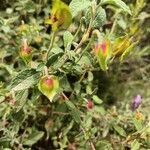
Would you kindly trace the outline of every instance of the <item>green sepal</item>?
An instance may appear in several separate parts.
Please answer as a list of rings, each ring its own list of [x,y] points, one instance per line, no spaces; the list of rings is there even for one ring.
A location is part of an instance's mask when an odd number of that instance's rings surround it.
[[[106,45],[106,52],[104,53],[101,48],[98,48],[96,56],[97,56],[97,59],[99,63],[101,69],[104,71],[108,70],[108,64],[111,57],[111,48],[110,41],[108,40],[105,41]]]
[[[59,82],[56,76],[46,75],[47,76],[43,76],[40,80],[38,84],[38,88],[41,92],[41,93],[47,97],[50,101],[51,103],[54,97],[58,92],[59,88]],[[47,79],[52,79],[53,84],[52,87],[49,88],[45,85],[44,80]]]

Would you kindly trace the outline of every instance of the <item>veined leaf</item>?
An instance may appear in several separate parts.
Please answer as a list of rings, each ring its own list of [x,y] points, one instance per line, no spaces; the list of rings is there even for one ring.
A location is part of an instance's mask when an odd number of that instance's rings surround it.
[[[105,10],[101,7],[100,6],[97,10],[95,19],[94,19],[92,27],[94,28],[98,28],[104,25],[106,21],[106,14]]]
[[[131,150],[139,150],[140,148],[140,143],[135,139],[131,144]]]
[[[29,88],[31,87],[38,82],[39,73],[38,73],[33,69],[28,69],[26,70],[25,70],[21,72],[13,79],[11,84],[8,88],[9,90],[18,91],[24,90]]]
[[[133,49],[138,42],[135,42],[129,46],[124,52],[121,56],[120,59],[121,62],[126,58]]]
[[[69,49],[70,50],[72,39],[73,41],[73,36],[69,31],[65,31],[67,32],[64,32],[63,41],[64,39],[64,47]]]
[[[120,8],[124,11],[130,14],[131,16],[131,11],[129,7],[121,0],[101,0],[101,4],[103,5],[108,4],[114,5]]]
[[[27,90],[20,91],[17,93],[16,98],[16,102],[15,107],[16,105],[16,111],[15,109],[16,112],[20,111],[26,102],[27,100],[28,94],[28,90],[26,89]]]
[[[26,145],[31,146],[38,141],[44,136],[44,132],[43,131],[39,131],[34,129],[32,129],[31,134],[30,132],[29,136],[24,139],[23,140],[23,145]]]
[[[124,137],[126,137],[126,133],[125,130],[117,125],[112,126],[114,127],[114,128],[117,132],[119,134]]]
[[[72,0],[69,6],[71,10],[72,16],[74,17],[78,15],[78,13],[88,8],[91,4],[90,0]]]
[[[71,112],[71,114],[74,119],[77,123],[80,123],[81,122],[80,113],[79,111],[71,101],[67,100],[65,102]]]

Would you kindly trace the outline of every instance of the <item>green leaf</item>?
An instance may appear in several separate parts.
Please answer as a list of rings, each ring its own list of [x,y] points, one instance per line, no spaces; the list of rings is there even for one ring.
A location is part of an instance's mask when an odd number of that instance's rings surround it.
[[[49,58],[46,65],[48,67],[54,65],[55,65],[56,62],[57,64],[60,59],[60,56],[61,58],[64,53],[63,52],[59,52],[61,53],[52,54]]]
[[[97,104],[102,104],[103,102],[97,95],[93,95],[93,97],[92,97],[94,102]]]
[[[39,75],[39,73],[38,73],[33,69],[27,70],[29,69],[25,70],[21,72],[13,79],[11,84],[8,88],[9,90],[18,91],[24,90],[29,88],[36,84],[37,84]]]
[[[32,128],[32,132],[28,135],[28,137],[23,140],[23,145],[31,146],[41,139],[44,135],[44,132],[42,131],[40,131],[33,129]]]
[[[100,67],[103,71],[106,71],[108,68],[108,60],[110,60],[105,57],[100,53],[99,52],[98,59]]]
[[[123,53],[120,58],[120,62],[124,62],[123,61],[129,54],[133,49],[138,42],[135,42],[131,44]]]
[[[12,118],[12,121],[16,123],[18,122],[20,125],[26,118],[26,116],[23,109],[20,109],[20,110],[11,114]],[[15,109],[14,111],[16,111]]]
[[[125,20],[124,20],[122,16],[119,16],[119,21],[118,19],[117,23],[124,31],[127,27],[127,24]]]
[[[91,58],[87,55],[90,55],[86,53],[81,57],[80,62],[79,60],[77,64],[79,64],[81,66],[89,66],[93,63],[91,63]]]
[[[89,82],[93,81],[93,79],[94,77],[92,72],[90,70],[88,73],[88,80]]]
[[[142,123],[141,121],[134,118],[133,121],[133,123],[137,131],[139,131],[143,128]]]
[[[86,86],[86,93],[90,95],[93,93],[92,88],[91,86],[93,85],[89,84]]]
[[[131,144],[131,150],[139,150],[140,148],[140,143],[136,140],[134,140]]]
[[[76,82],[74,85],[74,90],[77,95],[79,94],[81,90],[81,86],[80,82]]]
[[[104,108],[105,107],[99,106],[94,106],[94,111],[99,114],[101,115],[105,115],[106,113],[106,112]]]
[[[93,23],[92,27],[95,28],[99,28],[105,24],[106,20],[106,14],[105,10],[101,7],[99,7],[96,12],[96,16],[93,22]]]
[[[56,54],[63,53],[63,49],[59,48],[61,47],[55,46],[51,49],[51,53],[52,53]]]
[[[123,128],[118,126],[119,125],[115,125],[113,126],[114,128],[117,132],[119,134],[124,137],[126,137],[126,133],[124,129]]]
[[[64,47],[68,50],[69,49],[70,50],[72,39],[73,41],[73,36],[69,31],[65,31],[67,32],[64,32],[63,38],[64,42]]]
[[[20,111],[25,104],[27,100],[28,94],[28,90],[22,90],[24,91],[19,91],[16,96],[16,105],[15,103],[16,109],[15,110],[16,112]]]
[[[91,4],[90,0],[72,0],[69,6],[71,10],[72,16],[74,17],[78,15],[78,13],[88,8],[92,3]]]
[[[61,91],[70,91],[71,93],[72,89],[66,75],[63,75],[59,80],[61,89],[63,90]]]
[[[116,6],[120,8],[124,11],[130,14],[131,16],[131,11],[129,7],[121,0],[101,0],[101,5],[110,4]]]
[[[65,102],[67,106],[71,112],[71,114],[74,120],[78,123],[80,123],[81,122],[80,113],[79,111],[71,101],[67,100]]]
[[[102,141],[98,141],[96,144],[96,148],[100,150],[113,150],[113,147],[112,149],[111,145],[109,141],[101,140]]]

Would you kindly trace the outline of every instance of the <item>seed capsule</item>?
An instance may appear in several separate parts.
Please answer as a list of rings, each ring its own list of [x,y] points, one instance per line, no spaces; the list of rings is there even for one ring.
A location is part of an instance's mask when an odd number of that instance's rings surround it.
[[[54,97],[57,93],[59,88],[59,82],[57,78],[58,77],[47,75],[45,76],[43,76],[40,80],[38,86],[39,90],[51,101],[52,101]]]
[[[86,105],[87,109],[92,109],[94,106],[93,102],[90,100],[89,100]]]

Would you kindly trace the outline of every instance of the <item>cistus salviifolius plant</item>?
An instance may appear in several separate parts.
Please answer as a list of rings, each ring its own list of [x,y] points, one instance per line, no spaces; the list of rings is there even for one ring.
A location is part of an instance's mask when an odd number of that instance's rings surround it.
[[[63,150],[114,150],[112,149],[124,150],[128,149],[135,150],[145,150],[150,149],[149,102],[150,93],[149,88],[149,72],[150,68],[149,53],[149,8],[148,1],[144,0],[136,0],[132,1],[122,0],[40,0],[28,0],[20,1],[2,0],[0,7],[0,110],[0,150],[54,150],[58,149]],[[137,95],[134,99],[134,95]]]

